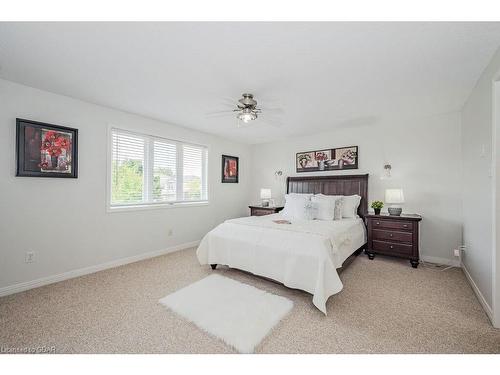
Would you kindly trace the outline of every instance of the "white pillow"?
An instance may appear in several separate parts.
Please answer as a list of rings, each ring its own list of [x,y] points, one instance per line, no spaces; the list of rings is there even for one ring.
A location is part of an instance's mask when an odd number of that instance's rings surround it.
[[[316,213],[315,218],[322,220],[338,220],[342,218],[342,196],[335,196],[319,194],[315,194],[310,200],[316,205]]]
[[[295,219],[310,220],[314,219],[313,207],[310,200],[312,194],[297,194],[294,193],[290,194],[285,194],[285,205],[281,215],[285,216],[288,219]]]
[[[361,196],[357,195],[353,195],[349,196],[345,196],[343,197],[342,208],[342,218],[358,218],[357,211],[360,204]]]

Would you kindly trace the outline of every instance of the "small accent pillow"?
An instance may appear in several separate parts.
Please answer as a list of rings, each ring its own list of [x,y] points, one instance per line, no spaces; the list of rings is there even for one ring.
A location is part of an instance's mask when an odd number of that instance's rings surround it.
[[[304,217],[302,217],[306,220],[313,220],[317,218],[317,214],[318,208],[317,204],[311,201],[307,201],[305,205],[305,210]]]
[[[285,194],[285,206],[281,214],[288,219],[293,219],[312,220],[314,217],[313,207],[310,200],[312,194]]]
[[[316,204],[316,213],[315,217],[320,220],[338,220],[342,218],[341,210],[342,206],[342,196],[334,196],[319,194],[315,194],[311,199],[312,202]]]
[[[357,195],[353,195],[349,196],[344,196],[343,198],[342,209],[342,218],[358,218],[357,211],[360,204],[361,196]]]
[[[334,220],[341,220],[342,218],[343,201],[343,197],[341,196],[336,200],[335,209],[335,215]]]

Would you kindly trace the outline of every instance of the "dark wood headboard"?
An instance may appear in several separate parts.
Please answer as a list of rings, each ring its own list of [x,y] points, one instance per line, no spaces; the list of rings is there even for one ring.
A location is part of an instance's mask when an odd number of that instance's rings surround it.
[[[323,176],[291,177],[287,177],[287,193],[310,193],[317,194],[321,193],[327,195],[352,195],[356,194],[361,196],[361,201],[358,210],[358,215],[363,216],[367,214],[368,210],[368,174],[364,174],[360,175],[345,175]]]

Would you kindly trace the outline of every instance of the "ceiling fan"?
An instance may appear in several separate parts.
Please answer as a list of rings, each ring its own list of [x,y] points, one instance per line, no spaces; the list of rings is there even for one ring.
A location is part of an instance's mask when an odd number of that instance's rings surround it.
[[[275,126],[279,126],[282,124],[277,121],[269,118],[268,113],[275,112],[281,113],[283,110],[276,108],[265,108],[257,107],[258,103],[254,98],[254,95],[249,93],[243,93],[241,98],[235,103],[231,103],[231,107],[235,105],[237,107],[229,110],[217,111],[206,114],[209,116],[223,116],[235,114],[235,116],[238,120],[238,128],[241,120],[245,125],[257,119],[264,111],[266,119],[265,121],[271,125]]]

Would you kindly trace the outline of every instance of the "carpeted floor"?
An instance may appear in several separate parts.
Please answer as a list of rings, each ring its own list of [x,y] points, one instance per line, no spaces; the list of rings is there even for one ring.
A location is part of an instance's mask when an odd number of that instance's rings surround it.
[[[232,349],[177,316],[158,303],[159,299],[174,291],[215,272],[290,299],[295,303],[293,309],[257,347],[257,353],[500,353],[500,331],[493,328],[460,269],[454,269],[443,272],[423,267],[412,269],[407,262],[389,258],[378,257],[371,262],[364,255],[356,258],[352,264],[341,273],[344,291],[330,298],[327,305],[328,313],[326,317],[312,305],[311,295],[238,271],[225,268],[213,272],[208,266],[200,266],[195,257],[195,250],[191,249],[89,275],[9,296],[0,299],[0,347],[7,348],[17,347],[54,346],[59,353],[232,353]]]

